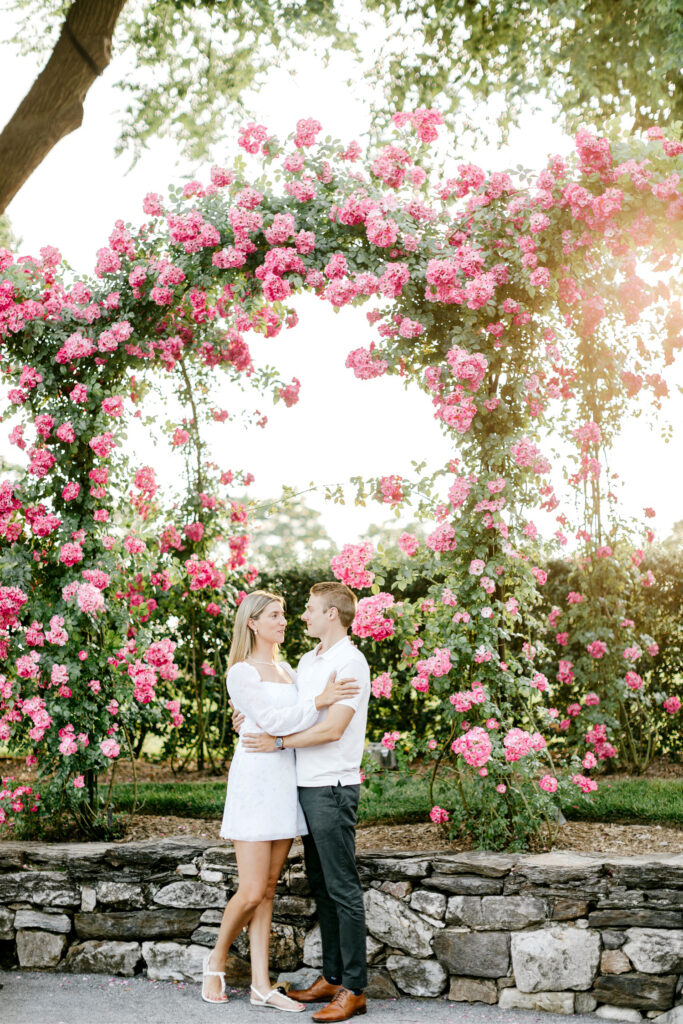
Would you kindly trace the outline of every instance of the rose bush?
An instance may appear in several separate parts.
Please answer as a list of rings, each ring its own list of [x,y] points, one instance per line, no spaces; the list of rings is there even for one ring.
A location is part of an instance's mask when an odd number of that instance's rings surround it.
[[[572,760],[557,777],[543,730],[554,720],[535,661],[543,647],[533,612],[546,576],[535,555],[531,508],[556,509],[547,433],[558,426],[579,445],[574,483],[594,495],[601,465],[593,446],[606,443],[631,395],[650,392],[658,404],[667,388],[658,363],[670,361],[679,345],[680,307],[637,274],[645,261],[667,271],[679,256],[683,201],[680,185],[681,144],[654,129],[642,137],[610,140],[579,131],[576,163],[553,157],[541,174],[524,178],[462,164],[447,181],[434,180],[425,148],[439,132],[440,114],[423,110],[395,115],[398,139],[356,166],[361,148],[318,139],[322,126],[308,118],[284,145],[257,125],[239,138],[261,176],[252,178],[241,160],[231,169],[213,168],[210,183],[193,181],[164,198],[150,193],[142,205],[149,220],[137,230],[118,221],[88,280],[71,280],[51,247],[35,258],[0,253],[0,349],[15,444],[27,453],[26,475],[3,488],[0,512],[2,603],[0,739],[39,761],[43,802],[68,805],[86,824],[97,817],[96,775],[130,745],[131,730],[163,715],[179,726],[179,705],[164,706],[164,687],[180,678],[175,643],[183,652],[182,676],[196,694],[198,753],[207,749],[201,683],[220,662],[221,636],[206,625],[232,606],[246,566],[245,510],[230,504],[231,470],[220,470],[209,480],[201,422],[225,416],[210,403],[210,383],[218,370],[292,405],[300,387],[254,365],[246,337],[250,330],[271,337],[297,322],[287,299],[306,288],[336,308],[369,301],[376,340],[351,352],[346,363],[362,380],[393,372],[411,378],[430,393],[436,417],[457,442],[459,453],[434,483],[385,477],[368,486],[392,507],[416,495],[433,521],[423,551],[403,537],[403,582],[438,565],[446,579],[415,607],[377,597],[362,609],[362,630],[373,644],[392,629],[405,637],[405,663],[415,665],[414,689],[449,701],[450,735],[439,739],[437,759],[448,747],[481,781],[478,803],[492,821],[500,817],[492,793],[503,798],[506,826],[486,828],[495,843],[540,809],[549,818],[564,787],[592,788]],[[172,382],[188,408],[186,420],[170,426],[171,445],[188,453],[186,500],[152,518],[153,474],[125,460],[126,421],[157,381]],[[353,586],[382,586],[382,567],[367,568],[371,552],[362,544],[342,551],[334,572]],[[634,343],[635,324],[645,309],[664,337],[661,353]],[[118,513],[124,499],[139,513],[133,530]]]

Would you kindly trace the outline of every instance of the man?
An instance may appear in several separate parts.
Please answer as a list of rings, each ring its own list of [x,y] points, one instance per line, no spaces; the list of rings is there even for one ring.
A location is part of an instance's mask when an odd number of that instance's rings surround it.
[[[306,870],[317,905],[323,949],[323,974],[309,989],[289,992],[290,997],[301,1002],[324,1002],[328,1004],[311,1017],[315,1022],[338,1022],[366,1012],[366,932],[362,889],[355,861],[355,828],[360,791],[360,767],[364,746],[371,675],[365,658],[349,639],[348,631],[356,612],[356,597],[349,588],[339,582],[324,582],[313,585],[303,618],[309,635],[320,640],[319,646],[305,654],[298,664],[297,681],[301,696],[313,699],[324,687],[332,671],[357,681],[360,693],[321,711],[317,722],[307,730],[284,737],[272,737],[266,734],[245,734],[242,741],[247,749],[270,752],[284,747],[296,749],[297,782],[300,801],[310,833],[303,838]]]

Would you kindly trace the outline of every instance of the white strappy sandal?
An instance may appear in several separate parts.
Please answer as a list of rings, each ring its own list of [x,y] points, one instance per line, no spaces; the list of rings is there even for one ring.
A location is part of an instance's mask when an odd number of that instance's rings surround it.
[[[279,1010],[283,1012],[303,1012],[306,1008],[305,1004],[300,1004],[291,999],[280,988],[272,988],[264,997],[252,984],[250,987],[251,992],[250,1001],[251,1005],[260,1006],[265,1006]],[[289,1005],[279,1005],[269,1001],[275,994],[286,1000]]]
[[[203,966],[201,998],[204,1002],[215,1004],[221,1004],[229,1001],[223,998],[226,989],[225,982],[225,971],[213,971],[209,969],[210,954],[207,954],[203,961],[202,968]],[[221,998],[217,999],[209,998],[205,993],[205,978],[219,976],[221,980]]]

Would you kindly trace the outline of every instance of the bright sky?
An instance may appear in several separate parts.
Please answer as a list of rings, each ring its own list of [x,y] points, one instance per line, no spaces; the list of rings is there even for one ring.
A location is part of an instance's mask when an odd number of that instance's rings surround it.
[[[310,484],[341,484],[352,476],[411,475],[411,462],[426,460],[431,468],[441,465],[454,453],[433,419],[429,399],[415,389],[407,393],[398,378],[358,381],[343,365],[349,351],[372,340],[363,310],[345,309],[336,316],[328,305],[306,295],[298,300],[300,324],[272,340],[248,337],[254,358],[277,366],[285,380],[296,376],[302,381],[301,400],[295,407],[273,406],[267,397],[258,406],[269,418],[267,429],[244,432],[231,423],[220,428],[220,465],[254,472],[253,497],[270,498],[286,483],[305,490]],[[207,181],[211,160],[204,167],[188,163],[169,140],[154,142],[134,169],[127,173],[129,159],[113,157],[118,131],[117,109],[123,100],[112,84],[119,72],[115,61],[87,95],[83,127],[59,142],[8,208],[14,232],[21,238],[23,253],[37,253],[42,245],[54,244],[79,274],[92,271],[96,250],[105,243],[115,220],[143,221],[141,201],[147,191],[165,192],[166,186],[195,176]],[[369,121],[363,85],[350,91],[345,83],[354,66],[347,54],[335,55],[327,68],[311,53],[300,56],[295,77],[278,68],[269,73],[265,87],[252,99],[255,118],[281,137],[287,135],[301,116],[320,119],[325,132],[346,141],[359,137]],[[663,412],[663,421],[674,421],[674,434],[668,446],[640,420],[630,420],[613,452],[612,467],[626,479],[622,504],[628,513],[638,515],[646,504],[656,508],[655,524],[662,538],[682,515],[680,473],[672,470],[672,453],[683,440],[678,392]],[[482,146],[453,153],[454,160],[471,160],[490,170],[517,166],[542,168],[549,153],[567,153],[573,147],[548,112],[531,115],[506,147]],[[337,543],[359,540],[368,524],[388,519],[387,510],[374,503],[365,508],[326,504],[320,492],[310,494],[307,502],[322,511],[324,525]],[[18,58],[3,46],[0,64],[0,121],[6,123],[41,67],[31,58]],[[244,401],[217,372],[215,404],[236,412]],[[166,463],[169,481],[173,478],[173,462],[155,456],[150,442],[142,437],[136,444],[141,462]],[[8,426],[0,429],[0,454],[17,461],[19,452],[7,443]],[[215,162],[230,164],[230,154],[215,153]]]

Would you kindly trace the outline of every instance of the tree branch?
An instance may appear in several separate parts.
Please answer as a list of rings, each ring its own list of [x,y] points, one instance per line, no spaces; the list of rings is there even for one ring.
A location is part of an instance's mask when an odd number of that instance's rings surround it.
[[[113,31],[126,0],[75,0],[69,11],[58,40],[47,64],[0,135],[0,214],[4,211],[11,200],[60,139],[79,127],[82,123],[84,98],[97,77],[110,63]]]

